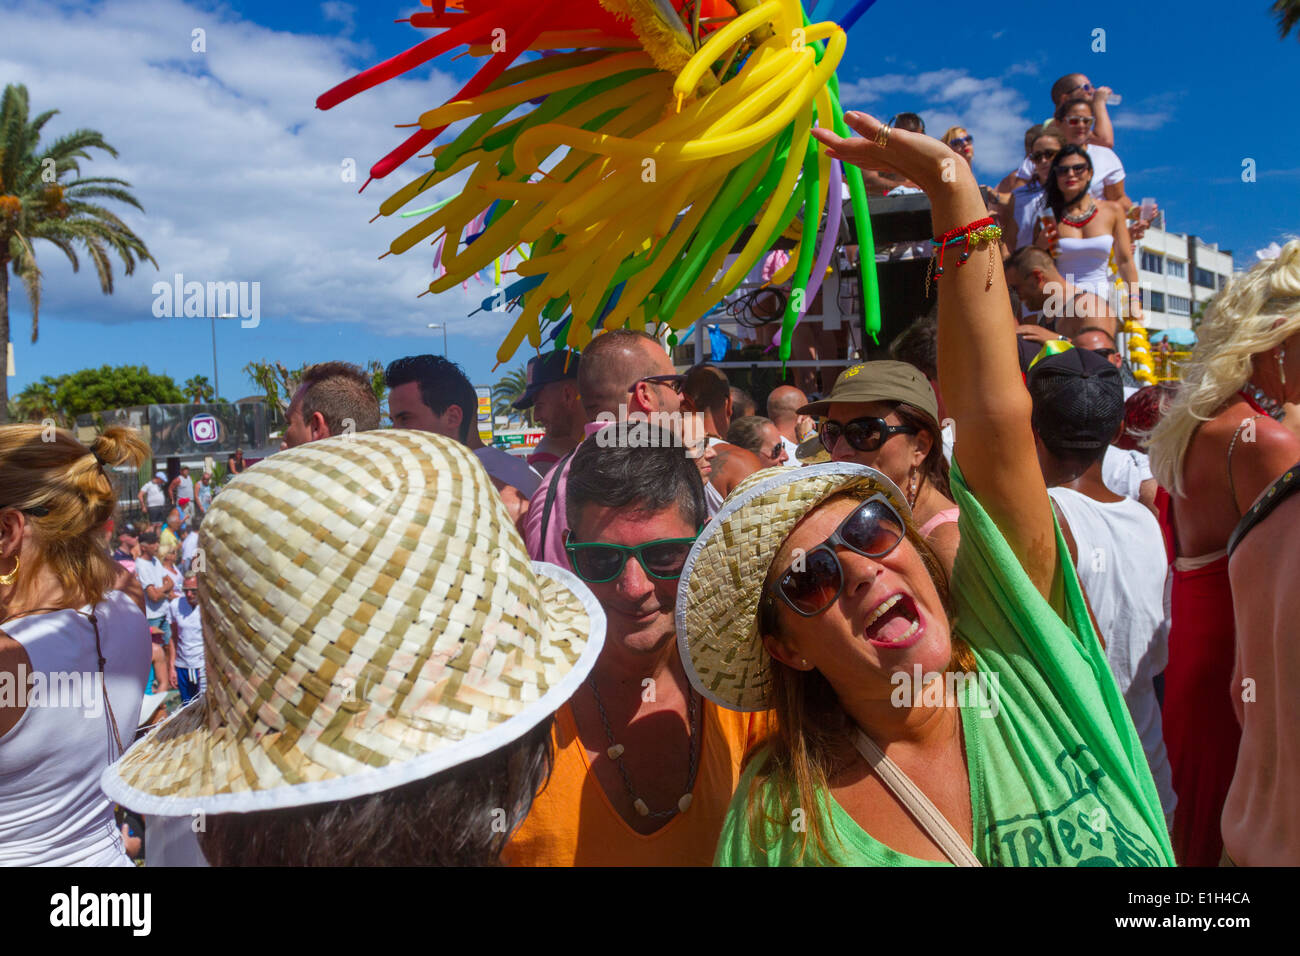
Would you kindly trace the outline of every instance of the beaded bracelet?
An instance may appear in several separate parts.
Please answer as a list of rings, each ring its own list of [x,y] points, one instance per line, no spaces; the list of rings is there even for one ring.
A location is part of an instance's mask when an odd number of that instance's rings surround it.
[[[943,250],[949,246],[962,245],[963,250],[958,260],[959,267],[969,259],[973,247],[985,242],[990,243],[990,258],[985,288],[991,287],[993,262],[992,243],[997,242],[1002,237],[1002,231],[993,217],[985,217],[966,226],[956,228],[931,241],[937,252],[938,265],[936,270],[936,256],[932,255],[927,273],[926,294],[928,298],[932,273],[935,278],[944,275],[943,260]]]

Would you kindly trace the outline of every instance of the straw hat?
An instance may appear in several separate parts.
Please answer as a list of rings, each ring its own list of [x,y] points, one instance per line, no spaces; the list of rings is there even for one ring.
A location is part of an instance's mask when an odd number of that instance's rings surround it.
[[[698,538],[688,556],[679,582],[676,616],[679,649],[691,682],[701,694],[723,707],[744,712],[769,709],[770,660],[757,629],[757,614],[762,588],[775,555],[796,525],[814,508],[840,491],[868,487],[885,494],[905,521],[910,521],[910,510],[899,488],[879,470],[847,462],[832,462],[795,469],[767,469],[740,483]]]
[[[401,786],[486,754],[525,735],[571,697],[592,667],[604,641],[605,617],[594,597],[573,574],[554,566],[532,562],[485,470],[465,447],[435,434],[381,429],[323,440],[273,455],[234,479],[215,500],[201,530],[200,600],[205,636],[207,691],[107,768],[101,782],[111,799],[144,813],[243,812],[342,800]]]

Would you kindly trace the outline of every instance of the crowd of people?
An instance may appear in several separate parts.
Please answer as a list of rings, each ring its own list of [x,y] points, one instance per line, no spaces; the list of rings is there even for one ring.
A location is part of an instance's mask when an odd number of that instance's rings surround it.
[[[947,266],[936,277],[939,304],[891,343],[890,358],[850,364],[821,395],[786,385],[753,396],[710,363],[678,373],[659,338],[624,328],[531,360],[517,408],[533,408],[547,434],[526,461],[479,440],[475,389],[458,365],[431,354],[399,358],[386,368],[389,428],[367,372],[341,361],[308,368],[290,399],[282,451],[238,472],[214,497],[209,476],[159,474],[139,494],[150,526],[120,525],[112,551],[103,540],[117,503],[110,468],[149,457],[135,432],[111,427],[89,445],[31,424],[0,428],[0,862],[126,865],[132,844],[113,807],[145,815],[146,828],[202,814],[193,860],[218,865],[1188,865],[1300,863],[1300,778],[1286,770],[1300,734],[1295,641],[1300,393],[1300,240],[1233,280],[1209,309],[1181,385],[1136,389],[1115,346],[1117,323],[1095,271],[1099,255],[1132,272],[1124,178],[1101,90],[1076,73],[1053,86],[1054,121],[1026,134],[1026,163],[995,191],[981,190],[967,162],[974,138],[959,126],[934,139],[916,116],[845,115],[852,137],[814,130],[832,157],[859,166],[881,190],[924,191]],[[86,674],[107,705],[97,713],[5,692],[33,674]],[[175,685],[187,706],[131,746],[144,697]],[[1069,322],[1026,322],[1015,306],[1039,311],[1055,285],[1087,308]],[[991,191],[1006,218],[1002,237],[985,229]]]

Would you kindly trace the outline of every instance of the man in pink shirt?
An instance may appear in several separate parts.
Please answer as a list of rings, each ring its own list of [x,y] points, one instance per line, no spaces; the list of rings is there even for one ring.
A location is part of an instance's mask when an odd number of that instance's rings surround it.
[[[588,422],[585,426],[585,437],[589,438],[606,426],[635,414],[674,413],[680,411],[682,376],[677,375],[668,355],[658,340],[643,332],[620,329],[602,333],[583,351],[578,380],[578,389]],[[568,527],[565,503],[570,454],[552,469],[532,497],[520,528],[531,556],[569,569],[570,565],[563,547],[564,533]],[[706,464],[702,464],[701,470],[707,480]]]

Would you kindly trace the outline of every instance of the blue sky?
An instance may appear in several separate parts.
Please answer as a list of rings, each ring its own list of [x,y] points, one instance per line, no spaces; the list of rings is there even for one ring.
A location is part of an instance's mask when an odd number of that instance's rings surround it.
[[[485,284],[416,300],[431,278],[431,255],[423,250],[377,260],[397,231],[392,222],[368,223],[379,202],[408,178],[402,170],[358,196],[340,172],[351,159],[360,174],[402,139],[395,126],[444,101],[472,71],[474,61],[437,62],[324,113],[314,109],[314,97],[342,79],[429,36],[392,21],[424,8],[409,2],[186,2],[182,0],[120,0],[71,4],[37,0],[6,0],[5,28],[0,39],[0,80],[27,84],[34,110],[61,109],[46,134],[87,126],[102,131],[121,157],[97,159],[87,171],[129,179],[147,211],[124,216],[145,239],[160,264],[118,279],[114,296],[102,296],[88,266],[77,276],[52,246],[37,250],[46,273],[39,343],[28,343],[30,316],[21,287],[10,285],[17,371],[10,393],[43,376],[108,364],[139,363],[183,381],[194,374],[214,374],[209,320],[154,317],[152,285],[181,273],[187,280],[260,282],[262,320],[255,328],[219,321],[216,349],[222,395],[233,399],[255,391],[240,369],[252,359],[278,360],[290,365],[336,358],[389,361],[407,353],[442,350],[442,332],[425,329],[428,322],[449,323],[449,353],[480,385],[495,381],[494,354],[508,320],[494,315],[466,316],[490,290]],[[1300,136],[1294,124],[1300,41],[1279,40],[1267,0],[1222,3],[956,4],[879,0],[854,29],[840,73],[847,106],[885,115],[908,108],[922,113],[932,134],[960,122],[974,133],[976,173],[993,184],[1021,158],[1023,130],[1050,113],[1049,86],[1061,73],[1079,70],[1124,96],[1112,112],[1131,197],[1154,196],[1166,211],[1169,227],[1233,249],[1239,268],[1255,262],[1254,251],[1300,232]],[[822,0],[812,19],[852,3]],[[1255,160],[1256,182],[1242,182],[1242,162]],[[1105,52],[1092,52],[1097,29],[1105,30]],[[195,29],[204,30],[205,51],[192,50]]]

